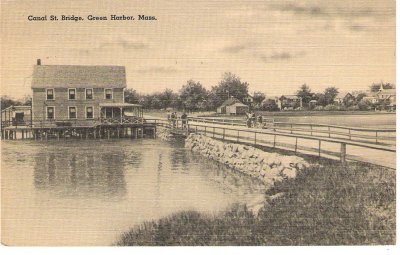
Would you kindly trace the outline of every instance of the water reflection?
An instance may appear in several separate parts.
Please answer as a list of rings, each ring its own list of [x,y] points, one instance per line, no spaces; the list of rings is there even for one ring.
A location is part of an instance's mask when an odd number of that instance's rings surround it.
[[[50,151],[52,150],[41,151],[35,156],[34,163],[34,185],[39,190],[45,190],[56,196],[64,196],[77,197],[81,196],[120,197],[126,194],[125,167],[126,163],[135,168],[140,167],[141,161],[141,152],[127,154],[126,156],[123,150],[117,150],[114,149],[110,151],[91,151],[93,152],[63,154]]]
[[[233,203],[253,201],[264,194],[263,187],[256,182],[206,158],[197,155],[184,148],[182,144],[167,143],[157,140],[145,140],[84,141],[58,142],[2,143],[2,216],[5,242],[9,244],[30,245],[108,245],[114,242],[120,234],[130,228],[149,220],[158,219],[183,210],[194,210],[202,212],[215,212],[223,210]]]

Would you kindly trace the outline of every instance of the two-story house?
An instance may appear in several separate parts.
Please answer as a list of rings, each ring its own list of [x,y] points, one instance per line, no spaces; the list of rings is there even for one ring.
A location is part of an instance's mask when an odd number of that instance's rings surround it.
[[[124,90],[126,87],[126,80],[125,67],[121,66],[90,66],[68,65],[41,65],[40,58],[33,69],[32,84],[32,117],[34,125],[46,123],[56,125],[61,125],[67,123],[74,125],[84,126],[88,123],[100,122],[105,119],[111,119],[122,122],[129,117],[142,117],[141,107],[137,105],[124,103]]]

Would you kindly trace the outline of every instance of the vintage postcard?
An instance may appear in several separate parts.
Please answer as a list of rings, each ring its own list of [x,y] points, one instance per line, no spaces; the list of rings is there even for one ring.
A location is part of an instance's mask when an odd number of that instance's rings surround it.
[[[1,3],[1,241],[4,246],[247,246],[396,245],[396,2],[392,0],[285,0],[153,1],[113,0],[97,1],[5,0]]]

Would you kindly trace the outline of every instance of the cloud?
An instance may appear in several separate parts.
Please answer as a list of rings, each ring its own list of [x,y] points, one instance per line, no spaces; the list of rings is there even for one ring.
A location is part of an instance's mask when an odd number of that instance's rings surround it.
[[[163,73],[161,74],[175,73],[179,71],[177,69],[173,67],[155,66],[150,66],[152,67],[148,67],[140,69],[137,70],[138,73],[143,73],[141,74],[148,73]]]
[[[343,2],[343,6],[338,6],[339,3],[335,2],[323,1],[311,1],[299,3],[295,1],[279,1],[275,3],[269,4],[269,9],[282,12],[288,12],[299,15],[304,15],[313,17],[318,16],[322,16],[334,18],[337,17],[347,18],[370,17],[378,17],[383,18],[393,16],[395,16],[395,7],[388,4],[377,5],[378,1],[369,2],[367,1],[354,1],[350,4],[346,2]]]
[[[325,20],[326,22],[341,23],[345,29],[355,32],[361,32],[371,30],[370,28],[374,27],[376,23],[389,20],[395,18],[395,7],[392,0],[384,1],[370,1],[366,0],[360,1],[352,1],[351,3],[338,1],[302,1],[301,3],[294,1],[287,1],[281,0],[268,4],[264,11],[276,11],[282,13],[290,13],[294,15],[299,15],[307,17],[314,21],[321,20]],[[325,28],[319,28],[319,30],[325,30]],[[332,27],[328,27],[329,30]]]
[[[125,39],[119,39],[115,42],[106,42],[102,43],[97,47],[100,49],[109,48],[115,46],[123,48],[121,49],[130,50],[139,50],[149,48],[149,45],[145,43],[137,41],[129,41]]]
[[[235,54],[243,51],[250,47],[250,45],[242,44],[236,44],[238,45],[233,45],[225,47],[222,50],[222,52]]]
[[[303,51],[293,53],[286,51],[283,51],[279,52],[274,52],[268,55],[263,53],[259,54],[255,54],[255,56],[265,63],[269,63],[275,61],[285,61],[296,58],[302,57],[306,55],[307,54]]]
[[[271,4],[270,7],[275,10],[277,10],[283,12],[291,12],[297,14],[308,15],[313,16],[322,15],[326,15],[326,14],[322,7],[314,5],[301,5],[297,3],[281,3],[279,4]]]

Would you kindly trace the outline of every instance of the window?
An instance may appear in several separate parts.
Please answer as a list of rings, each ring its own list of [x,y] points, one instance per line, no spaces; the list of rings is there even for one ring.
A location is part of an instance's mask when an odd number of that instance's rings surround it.
[[[54,89],[46,89],[46,99],[49,100],[54,100]]]
[[[47,107],[47,112],[46,110],[47,114],[47,119],[49,120],[53,120],[54,118],[54,107]]]
[[[89,119],[93,119],[93,107],[89,106],[91,107],[86,107],[86,118]]]
[[[85,90],[86,100],[92,100],[93,98],[93,89],[87,89]]]
[[[68,99],[71,100],[75,100],[76,98],[76,89],[68,89]]]
[[[112,108],[106,108],[105,111],[106,118],[113,118],[113,115]]]
[[[77,112],[76,107],[69,107],[69,119],[76,119],[77,117]]]
[[[113,99],[113,90],[111,89],[105,89],[105,99]]]

